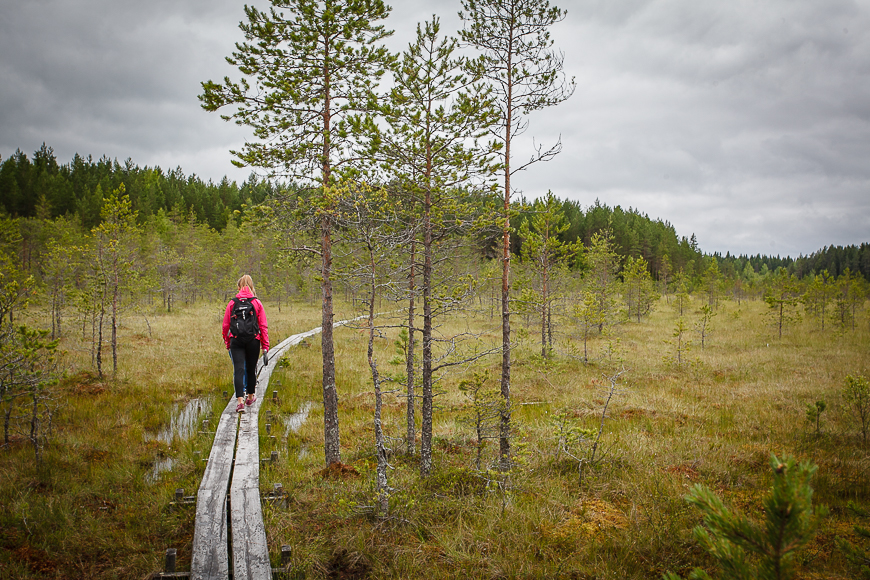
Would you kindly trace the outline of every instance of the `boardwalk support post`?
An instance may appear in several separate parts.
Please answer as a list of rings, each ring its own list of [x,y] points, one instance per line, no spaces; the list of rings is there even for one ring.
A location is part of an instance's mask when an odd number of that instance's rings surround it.
[[[173,548],[166,549],[164,572],[167,573],[176,573],[176,565],[177,549]]]
[[[291,559],[292,554],[292,550],[291,546],[287,545],[281,545],[281,566],[285,567],[289,566]],[[275,486],[280,485],[279,483]]]
[[[266,422],[265,427],[267,435],[271,434],[271,424]]]
[[[277,463],[278,457],[278,452],[276,451],[272,451],[270,457],[270,463],[274,464]]]
[[[177,488],[175,491],[175,500],[180,503],[183,499],[184,495],[184,491],[183,488]]]
[[[278,392],[279,391],[275,390],[273,392],[272,402],[274,403],[278,403]]]

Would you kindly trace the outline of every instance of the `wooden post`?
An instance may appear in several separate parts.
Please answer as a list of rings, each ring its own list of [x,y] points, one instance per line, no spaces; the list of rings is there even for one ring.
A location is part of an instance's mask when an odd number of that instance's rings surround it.
[[[267,420],[271,421],[272,417],[272,410],[267,410],[266,413]]]
[[[279,496],[283,494],[283,490],[282,483],[279,482],[274,484],[274,493]]]
[[[270,457],[270,461],[273,465],[274,464],[277,462],[278,458],[278,452],[276,451],[272,451]]]
[[[272,435],[271,437],[270,435],[270,443],[273,447],[274,446],[278,443],[277,442],[276,436]]]
[[[273,395],[272,402],[274,403],[278,403],[278,392],[276,389],[274,392],[273,390]]]
[[[266,422],[265,427],[267,435],[270,434],[271,434],[271,424]]]
[[[227,399],[229,395],[228,396],[228,391],[223,391],[223,398],[226,399]]]
[[[176,502],[180,502],[182,501],[184,496],[184,492],[183,488],[177,488],[175,492],[175,498]]]
[[[292,550],[291,546],[287,545],[281,545],[281,566],[284,567],[289,566],[292,554]]]
[[[173,548],[166,549],[165,560],[165,573],[176,573],[176,563],[177,549]]]

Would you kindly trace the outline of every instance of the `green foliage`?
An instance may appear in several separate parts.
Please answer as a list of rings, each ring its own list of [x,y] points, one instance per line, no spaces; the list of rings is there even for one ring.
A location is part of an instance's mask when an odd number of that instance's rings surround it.
[[[780,268],[771,279],[765,291],[764,299],[769,307],[769,314],[774,325],[777,329],[780,340],[784,327],[800,320],[800,314],[796,308],[800,295],[798,283],[795,277],[787,272],[785,268]]]
[[[659,296],[649,271],[647,262],[642,257],[635,259],[629,255],[623,269],[623,291],[627,309],[627,314],[630,319],[633,315],[639,323],[641,318],[650,314]]]
[[[523,289],[522,302],[532,308],[539,314],[541,322],[541,356],[547,358],[553,347],[552,316],[552,305],[563,295],[559,288],[561,279],[567,275],[568,268],[579,261],[582,251],[582,242],[566,243],[559,237],[568,227],[561,205],[552,193],[548,192],[545,198],[536,200],[532,206],[532,215],[523,221],[519,231],[519,236],[523,241],[521,257],[523,261],[534,273],[534,282]]]
[[[857,319],[857,313],[863,306],[867,296],[864,281],[860,276],[854,276],[848,267],[836,282],[833,293],[834,297],[833,319],[841,331],[849,329],[855,330]]]
[[[247,21],[239,24],[246,38],[227,60],[244,75],[238,83],[225,78],[222,83],[203,81],[202,108],[214,112],[226,106],[236,106],[235,111],[221,118],[252,128],[256,140],[247,142],[241,151],[234,151],[238,164],[260,167],[307,181],[314,180],[325,186],[330,184],[332,171],[346,169],[353,137],[349,132],[348,119],[353,113],[369,111],[372,106],[372,90],[391,60],[388,51],[378,43],[392,33],[375,23],[388,16],[390,8],[380,0],[361,3],[347,0],[338,0],[325,4],[312,0],[274,0],[268,12],[252,6],[245,6]],[[247,79],[255,80],[253,88]],[[318,179],[314,170],[321,171]]]
[[[863,548],[855,545],[843,538],[837,538],[837,545],[843,551],[846,558],[858,575],[854,577],[863,580],[870,580],[870,553]],[[854,501],[849,501],[847,507],[849,511],[856,517],[863,519],[870,518],[870,512],[867,510],[856,505]],[[866,543],[870,540],[870,529],[860,525],[855,525],[853,528],[854,533]]]
[[[721,290],[722,277],[719,268],[718,260],[714,258],[709,258],[707,268],[701,276],[700,287],[706,296],[708,306],[715,309],[718,305],[719,297]]]
[[[806,420],[815,426],[815,430],[817,437],[820,433],[820,418],[822,414],[826,409],[827,405],[825,401],[819,400],[813,404],[807,403],[805,412]]]
[[[556,450],[555,457],[558,461],[560,454],[564,454],[578,461],[582,460],[579,456],[580,452],[577,448],[585,443],[594,439],[597,433],[596,428],[586,428],[580,427],[575,416],[567,410],[563,409],[551,418],[550,422],[552,426],[553,435],[556,440]]]
[[[673,345],[673,352],[668,354],[663,357],[665,363],[681,368],[688,362],[687,355],[692,343],[685,336],[689,329],[682,316],[677,321],[672,333],[673,340],[664,340],[665,344]]]
[[[682,317],[685,311],[688,307],[691,301],[687,277],[681,269],[675,277],[674,288],[674,298],[673,307],[678,316]]]
[[[619,257],[614,247],[612,234],[608,231],[593,235],[586,253],[586,262],[587,268],[584,278],[583,296],[591,296],[592,314],[597,321],[599,335],[603,332],[606,326],[610,326],[616,323],[617,319],[618,305],[616,298],[617,283],[616,274],[619,268]]]
[[[34,450],[36,461],[41,463],[43,447],[46,443],[52,412],[57,405],[54,388],[58,374],[56,356],[58,341],[49,339],[47,330],[36,329],[14,322],[15,314],[25,312],[34,281],[32,277],[24,277],[17,269],[6,254],[0,254],[0,408],[4,422],[3,444],[8,446],[12,432],[18,432],[30,442]]]
[[[700,317],[695,324],[695,329],[701,340],[701,346],[702,350],[705,348],[706,340],[711,331],[711,326],[712,318],[716,316],[717,313],[715,312],[710,304],[703,304],[700,310]]]
[[[816,318],[819,322],[822,331],[825,329],[825,321],[828,314],[827,310],[829,305],[833,299],[836,291],[834,284],[834,280],[827,270],[823,270],[818,274],[814,276],[811,282],[806,289],[802,298],[805,310],[808,314]]]
[[[694,534],[698,542],[716,561],[720,568],[719,578],[730,580],[786,580],[793,577],[796,553],[813,538],[827,512],[825,507],[813,508],[811,480],[818,467],[808,462],[797,464],[793,458],[778,459],[774,454],[770,456],[770,466],[774,473],[774,480],[770,493],[764,500],[764,521],[759,523],[728,509],[717,495],[703,485],[695,485],[686,500],[704,513],[704,526],[694,527]],[[701,569],[695,569],[688,578],[695,580],[708,580],[712,577]],[[678,580],[680,576],[670,573],[663,577],[668,580]]]
[[[471,404],[470,414],[461,421],[474,429],[476,453],[475,466],[477,470],[482,470],[482,453],[486,440],[498,438],[499,434],[499,420],[501,415],[502,405],[500,394],[497,390],[489,388],[490,375],[488,371],[473,373],[472,378],[461,381],[458,386],[459,391],[466,397]]]
[[[40,217],[53,219],[63,216],[74,218],[89,230],[99,224],[104,194],[117,189],[124,183],[133,208],[137,212],[141,224],[161,212],[185,216],[193,212],[197,220],[221,230],[229,224],[228,216],[233,212],[241,210],[243,204],[256,204],[271,196],[277,188],[274,184],[259,179],[253,174],[243,183],[230,182],[226,177],[217,182],[204,181],[195,175],[185,176],[179,167],[167,172],[158,167],[141,167],[129,159],[122,163],[104,157],[98,160],[76,154],[70,163],[59,166],[51,147],[44,146],[33,155],[34,163],[23,153],[18,151],[0,164],[0,209],[11,215],[26,218]],[[42,199],[43,215],[37,217],[37,202]]]
[[[868,428],[870,428],[870,382],[862,375],[854,376],[848,375],[845,380],[845,386],[843,390],[843,395],[846,402],[860,422],[860,431],[865,445],[867,441]]]

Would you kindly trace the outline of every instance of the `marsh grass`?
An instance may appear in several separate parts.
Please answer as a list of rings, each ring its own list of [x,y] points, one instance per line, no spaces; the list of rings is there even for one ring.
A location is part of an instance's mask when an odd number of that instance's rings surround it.
[[[273,444],[264,431],[269,409],[279,462],[260,471],[263,493],[281,481],[289,506],[265,504],[264,515],[273,564],[277,566],[281,544],[293,546],[291,569],[301,578],[659,578],[664,571],[712,565],[692,540],[691,529],[702,518],[682,499],[692,484],[701,482],[715,490],[731,506],[757,518],[769,484],[769,452],[817,462],[815,501],[831,506],[831,516],[802,556],[801,577],[849,577],[847,565],[835,546],[835,536],[852,537],[847,501],[869,501],[868,454],[841,393],[846,374],[866,374],[870,365],[870,337],[866,319],[855,333],[818,332],[808,322],[790,328],[781,340],[766,322],[763,302],[721,303],[704,349],[692,349],[680,369],[663,363],[677,315],[663,303],[646,321],[619,325],[613,337],[592,339],[592,353],[613,352],[588,366],[568,355],[571,325],[563,326],[553,360],[541,359],[533,328],[520,333],[512,370],[516,465],[508,477],[473,470],[477,442],[464,419],[470,410],[457,384],[473,370],[459,367],[440,378],[436,400],[433,475],[421,481],[416,460],[401,454],[405,401],[398,392],[385,396],[383,425],[392,440],[390,518],[375,518],[373,396],[365,355],[365,340],[355,328],[335,332],[342,460],[355,471],[340,479],[324,478],[319,336],[288,352],[275,369],[260,415],[261,455],[268,456]],[[166,314],[150,313],[151,336],[142,320],[130,315],[123,323],[120,378],[99,380],[87,372],[89,356],[74,337],[66,338],[70,373],[58,388],[65,402],[56,419],[56,431],[42,465],[34,465],[32,450],[21,444],[0,452],[0,567],[10,578],[132,578],[160,570],[165,547],[179,548],[179,568],[189,565],[194,508],[169,505],[176,487],[193,496],[203,470],[193,451],[209,454],[210,434],[164,443],[153,436],[170,423],[173,411],[194,397],[208,397],[212,407],[203,414],[213,429],[230,387],[230,364],[219,335],[221,304],[199,304]],[[557,438],[551,418],[564,411],[582,428],[598,428],[610,375],[625,367],[609,411],[601,441],[604,459],[589,468],[579,486],[576,462],[556,456]],[[319,326],[319,310],[313,305],[284,305],[281,313],[266,300],[272,341]],[[484,340],[499,339],[491,317],[473,314],[448,321],[441,331],[446,334],[472,328],[485,331]],[[395,330],[375,345],[381,368],[393,374]],[[805,419],[805,404],[824,399],[828,406],[820,435]],[[284,423],[311,402],[308,419],[291,432]],[[172,457],[173,467],[148,483],[156,459]],[[498,360],[489,360],[474,369],[498,374]],[[496,460],[496,445],[484,445],[485,460]]]

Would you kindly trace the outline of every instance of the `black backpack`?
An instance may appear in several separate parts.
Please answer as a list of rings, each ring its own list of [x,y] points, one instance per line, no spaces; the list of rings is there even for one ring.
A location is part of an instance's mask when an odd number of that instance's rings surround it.
[[[257,316],[256,311],[250,299],[237,297],[232,299],[234,304],[231,312],[230,327],[230,331],[233,337],[243,340],[249,340],[255,338],[259,331]]]

